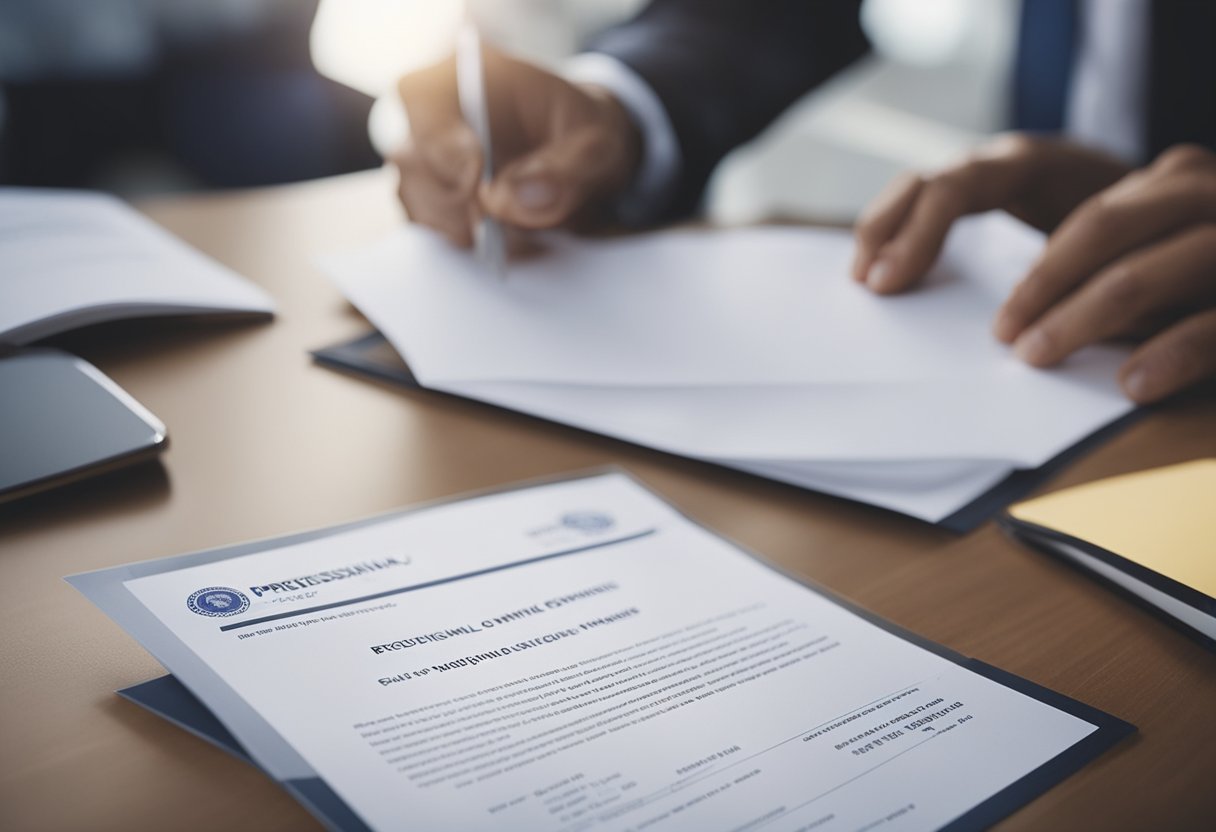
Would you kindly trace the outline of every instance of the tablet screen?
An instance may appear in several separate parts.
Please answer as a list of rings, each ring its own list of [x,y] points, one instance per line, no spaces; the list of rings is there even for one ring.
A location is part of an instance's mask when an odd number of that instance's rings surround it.
[[[25,351],[0,359],[0,500],[17,496],[127,462],[136,461],[162,448],[167,440],[164,425],[109,378],[80,358],[54,350],[38,349]]]

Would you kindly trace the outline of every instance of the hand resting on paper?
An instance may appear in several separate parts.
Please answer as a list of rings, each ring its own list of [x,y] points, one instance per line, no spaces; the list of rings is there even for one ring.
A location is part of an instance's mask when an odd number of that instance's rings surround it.
[[[1145,168],[1132,170],[1109,157],[1068,142],[1014,134],[997,139],[961,163],[929,176],[906,176],[892,183],[865,212],[856,227],[857,251],[852,277],[879,294],[899,293],[915,284],[933,264],[954,221],[966,214],[1001,208],[1050,234],[1044,253],[1003,304],[994,323],[994,334],[1027,362],[1040,368],[1057,364],[1084,346],[1109,338],[1134,337],[1144,341],[1121,368],[1120,380],[1126,394],[1138,403],[1152,402],[1216,376],[1216,154],[1196,146],[1175,146]]]
[[[457,246],[470,247],[474,241],[472,231],[484,211],[512,229],[540,230],[572,225],[625,189],[639,165],[641,139],[631,119],[613,95],[593,86],[575,84],[485,46],[484,59],[496,175],[489,184],[481,184],[482,152],[472,131],[462,119],[457,94],[454,58],[402,77],[398,86],[410,125],[410,138],[393,159],[400,173],[399,197],[411,220],[438,230]]]

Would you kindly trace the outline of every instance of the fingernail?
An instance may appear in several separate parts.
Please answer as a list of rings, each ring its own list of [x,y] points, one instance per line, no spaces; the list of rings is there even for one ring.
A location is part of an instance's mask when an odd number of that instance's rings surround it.
[[[1050,341],[1041,330],[1035,329],[1025,333],[1016,340],[1013,347],[1015,355],[1025,362],[1036,366],[1044,363],[1049,359]]]
[[[872,290],[879,291],[883,291],[891,287],[892,273],[889,263],[885,260],[880,259],[871,266],[865,278],[865,283]]]
[[[556,201],[557,191],[553,184],[545,180],[533,179],[520,182],[515,186],[514,191],[515,198],[520,206],[528,210],[540,210],[548,207]]]
[[[1144,369],[1137,369],[1130,372],[1125,378],[1123,382],[1123,386],[1125,391],[1129,397],[1136,401],[1143,401],[1149,397],[1151,390],[1149,375]]]

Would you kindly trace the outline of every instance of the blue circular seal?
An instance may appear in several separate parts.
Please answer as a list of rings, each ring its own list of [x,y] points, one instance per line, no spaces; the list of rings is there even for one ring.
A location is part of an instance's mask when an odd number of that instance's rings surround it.
[[[591,511],[569,512],[561,517],[561,524],[568,528],[590,532],[607,530],[615,524],[615,520],[609,515],[604,513]]]
[[[238,590],[226,587],[208,587],[197,591],[190,595],[187,601],[188,608],[193,612],[200,615],[212,617],[224,617],[240,614],[249,608],[250,602],[247,596]]]

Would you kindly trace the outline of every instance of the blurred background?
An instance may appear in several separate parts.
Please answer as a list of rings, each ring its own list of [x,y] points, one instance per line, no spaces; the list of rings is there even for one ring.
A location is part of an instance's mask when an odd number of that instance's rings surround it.
[[[255,186],[308,179],[373,167],[405,129],[400,110],[392,105],[394,81],[400,75],[449,53],[465,5],[455,0],[0,0],[0,183],[99,188],[129,196],[174,191]],[[1005,124],[1007,73],[1015,35],[1018,0],[865,0],[863,21],[876,53],[795,106],[765,134],[727,159],[712,181],[707,207],[711,220],[734,223],[778,216],[847,220],[899,169],[936,166]],[[643,0],[473,0],[471,7],[487,37],[508,50],[557,70],[591,33],[633,13]]]

